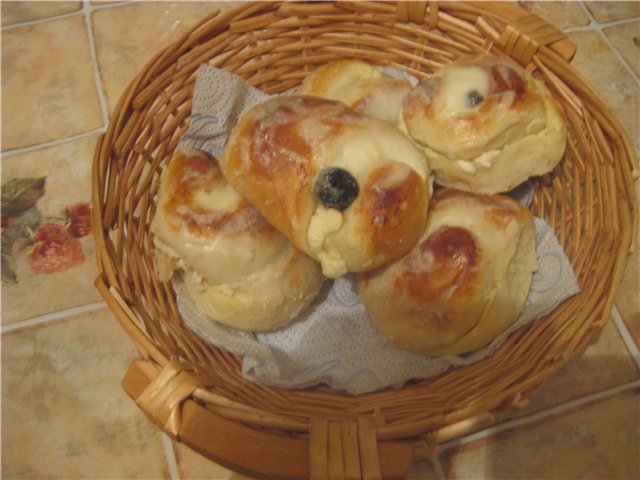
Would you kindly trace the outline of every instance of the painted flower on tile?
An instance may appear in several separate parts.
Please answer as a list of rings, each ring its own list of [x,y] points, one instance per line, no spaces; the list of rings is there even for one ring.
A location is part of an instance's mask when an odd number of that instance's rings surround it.
[[[68,232],[75,237],[78,238],[88,235],[92,232],[91,217],[91,210],[88,203],[80,203],[67,207],[65,213],[69,224],[67,228]]]
[[[80,242],[63,225],[47,223],[39,227],[34,238],[35,245],[29,256],[29,264],[33,273],[53,273],[63,271],[71,267],[81,264],[84,260],[84,256]]]
[[[81,264],[85,258],[79,239],[91,233],[91,210],[88,203],[78,203],[65,208],[64,217],[45,218],[37,208],[37,201],[45,194],[46,177],[13,178],[2,185],[1,206],[2,276],[2,283],[17,283],[16,255],[26,255],[31,272],[39,274],[59,272]]]

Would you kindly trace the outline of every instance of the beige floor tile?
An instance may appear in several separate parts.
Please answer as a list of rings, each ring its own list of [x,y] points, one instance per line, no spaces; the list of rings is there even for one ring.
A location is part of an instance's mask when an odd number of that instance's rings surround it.
[[[634,0],[630,1],[588,1],[584,2],[596,21],[602,23],[636,17],[640,16],[640,3]]]
[[[171,43],[195,24],[217,8],[224,9],[229,8],[238,2],[190,2],[146,2],[99,10],[92,15],[95,35],[99,67],[110,111],[114,109],[120,96],[126,87],[157,52]]]
[[[572,27],[588,25],[591,21],[578,2],[562,1],[547,1],[543,2],[527,0],[518,2],[520,6],[533,13],[539,16],[551,24],[560,29]]]
[[[80,14],[28,26],[11,28],[2,32],[2,147],[3,151],[45,142],[96,129],[103,125],[83,16]]]
[[[633,69],[637,75],[640,75],[640,21],[637,21],[603,29],[605,34]]]
[[[525,409],[513,412],[507,417],[511,418],[523,416],[582,397],[589,394],[603,391],[635,380],[640,378],[640,372],[633,358],[629,352],[611,317],[602,330],[596,343],[588,347],[583,354],[573,358],[557,372],[547,380],[533,396]]]
[[[598,33],[590,31],[570,33],[569,37],[578,47],[577,52],[572,64],[604,100],[614,115],[622,125],[636,150],[636,154],[640,154],[640,136],[636,133],[640,132],[640,90],[637,83]]]
[[[5,324],[52,312],[103,300],[92,284],[97,275],[94,243],[91,235],[78,237],[85,260],[77,265],[56,273],[33,273],[29,259],[31,250],[29,237],[38,235],[37,225],[55,224],[59,227],[70,226],[65,217],[65,209],[76,204],[90,202],[91,194],[90,174],[91,170],[91,160],[97,136],[89,135],[79,139],[54,146],[3,158],[2,165],[3,198],[11,180],[46,177],[43,191],[37,191],[33,187],[24,189],[13,197],[15,201],[9,202],[6,197],[3,206],[3,215],[9,215],[9,208],[16,204],[16,214],[8,218],[9,225],[2,230],[3,248],[3,261],[13,261],[15,265],[16,283],[7,283],[6,278],[2,285],[2,323]],[[77,251],[70,248],[77,243],[68,237],[59,244],[67,246],[49,252],[55,257],[75,258]],[[5,248],[10,237],[16,239],[12,249]],[[30,226],[35,233],[31,234],[20,226],[25,224]],[[22,213],[17,213],[28,205],[34,205]],[[3,277],[9,274],[3,263]]]
[[[135,353],[133,343],[120,328],[111,311],[105,310],[30,329],[2,335],[2,478],[7,479],[48,478],[169,478],[160,433],[121,388],[120,381]]]
[[[20,23],[37,20],[73,12],[80,10],[82,6],[81,1],[5,1],[1,1],[1,23],[3,27]]]
[[[640,442],[638,431],[640,420],[640,391],[631,391],[539,421],[532,425],[527,425],[445,451],[441,457],[447,478],[470,479],[531,479],[554,478],[560,479],[587,478],[607,478],[630,479],[640,477]]]
[[[439,477],[435,469],[431,460],[422,460],[413,464],[407,480],[438,480]]]
[[[251,478],[232,471],[215,463],[203,456],[195,452],[183,444],[174,443],[174,448],[178,470],[181,478],[186,479],[202,479],[206,478],[220,480],[243,480]]]

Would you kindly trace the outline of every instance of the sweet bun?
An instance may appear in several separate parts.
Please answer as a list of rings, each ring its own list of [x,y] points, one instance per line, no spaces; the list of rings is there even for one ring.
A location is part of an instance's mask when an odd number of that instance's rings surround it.
[[[408,94],[412,87],[408,81],[387,76],[382,73],[371,64],[358,60],[348,59],[341,59],[324,64],[306,77],[296,93],[298,95],[308,95],[342,101],[357,111],[396,124],[400,113],[404,97]]]
[[[151,224],[156,250],[156,266],[160,280],[167,281],[178,270],[189,295],[205,314],[222,323],[240,329],[254,331],[272,330],[286,324],[316,296],[324,280],[317,262],[295,249],[285,237],[265,221],[258,211],[231,188],[224,178],[215,158],[203,152],[194,150],[176,153],[162,175],[158,195],[156,212]]]
[[[263,216],[301,250],[321,262],[324,274],[335,279],[348,271],[355,272],[368,270],[401,256],[414,246],[424,230],[431,185],[429,170],[422,154],[404,134],[391,124],[355,111],[341,102],[319,98],[291,96],[272,98],[254,107],[244,115],[231,133],[221,164],[226,178],[235,189],[259,209]]]
[[[544,174],[552,170],[562,158],[566,144],[566,127],[563,115],[544,84],[511,59],[487,54],[466,57],[446,66],[419,84],[405,97],[399,126],[422,148],[433,171],[436,183],[475,192],[494,193],[509,191],[530,177]]]
[[[358,276],[359,291],[363,304],[376,327],[392,344],[417,353],[434,356],[465,353],[485,346],[516,321],[522,310],[531,284],[532,274],[537,268],[533,219],[529,211],[513,199],[502,195],[485,195],[443,188],[435,193],[430,203],[427,228],[418,245],[400,260]]]

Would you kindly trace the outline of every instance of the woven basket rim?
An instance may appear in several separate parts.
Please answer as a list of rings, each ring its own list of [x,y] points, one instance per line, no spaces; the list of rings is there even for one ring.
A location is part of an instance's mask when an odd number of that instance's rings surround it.
[[[367,424],[355,420],[365,417],[373,420],[373,430],[380,445],[388,439],[411,446],[415,456],[417,441],[437,444],[476,429],[508,410],[525,404],[536,389],[570,358],[580,352],[605,324],[636,228],[637,217],[632,173],[638,160],[628,137],[601,98],[567,61],[576,50],[561,33],[519,8],[458,2],[342,2],[330,4],[255,2],[212,13],[149,61],[121,96],[107,129],[96,145],[92,176],[94,233],[99,274],[95,284],[140,352],[142,358],[133,362],[125,386],[131,395],[134,373],[138,382],[151,383],[170,371],[193,388],[177,403],[195,400],[226,420],[275,436],[307,440],[310,426],[317,418],[339,422],[355,422],[364,431]],[[389,63],[423,74],[431,67],[474,48],[497,51],[515,58],[542,77],[564,108],[571,131],[567,158],[555,172],[538,180],[534,209],[550,222],[579,274],[583,290],[578,299],[562,304],[558,310],[509,338],[491,359],[395,389],[354,396],[322,389],[288,390],[255,384],[240,378],[240,359],[195,339],[178,323],[156,320],[159,310],[177,316],[170,287],[153,280],[145,253],[151,248],[147,227],[161,164],[170,156],[188,120],[194,71],[200,63],[218,62],[221,67],[238,71],[253,83],[275,91],[298,81],[326,56],[348,56],[358,52],[356,47],[336,43],[355,34],[345,31],[352,23],[369,42],[369,32],[386,32],[379,49],[360,46],[360,52],[375,63]],[[237,471],[258,472],[249,465],[235,463],[188,437],[185,423],[168,427],[164,420],[172,413],[146,404],[142,409],[167,430],[209,457],[232,466]],[[245,45],[251,43],[270,46],[259,58],[275,64],[272,71],[254,70],[251,61],[242,62]],[[484,392],[476,397],[460,386],[476,377]],[[525,374],[512,365],[532,349]],[[490,374],[495,383],[496,368],[503,372],[502,380],[489,387],[481,380]],[[304,45],[315,39],[324,56],[304,49]],[[397,51],[401,41],[413,42],[411,55]],[[201,371],[208,362],[217,366],[214,372]],[[606,272],[600,280],[594,271]],[[538,340],[548,334],[549,343]]]

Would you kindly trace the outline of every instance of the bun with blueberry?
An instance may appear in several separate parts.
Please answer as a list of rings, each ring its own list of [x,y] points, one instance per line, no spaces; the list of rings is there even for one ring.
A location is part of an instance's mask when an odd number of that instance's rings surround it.
[[[423,150],[434,173],[435,181],[441,185],[475,192],[494,193],[509,191],[530,177],[544,174],[552,170],[562,158],[566,143],[566,128],[563,115],[544,84],[511,59],[487,54],[466,57],[447,65],[419,84],[405,97],[399,125]]]
[[[231,133],[221,165],[228,182],[261,212],[264,217],[281,232],[298,248],[320,262],[325,276],[336,278],[347,272],[360,272],[372,269],[401,256],[413,247],[424,231],[428,203],[431,191],[431,176],[423,155],[405,135],[390,123],[358,112],[341,102],[307,96],[274,97],[254,107],[244,115]]]

